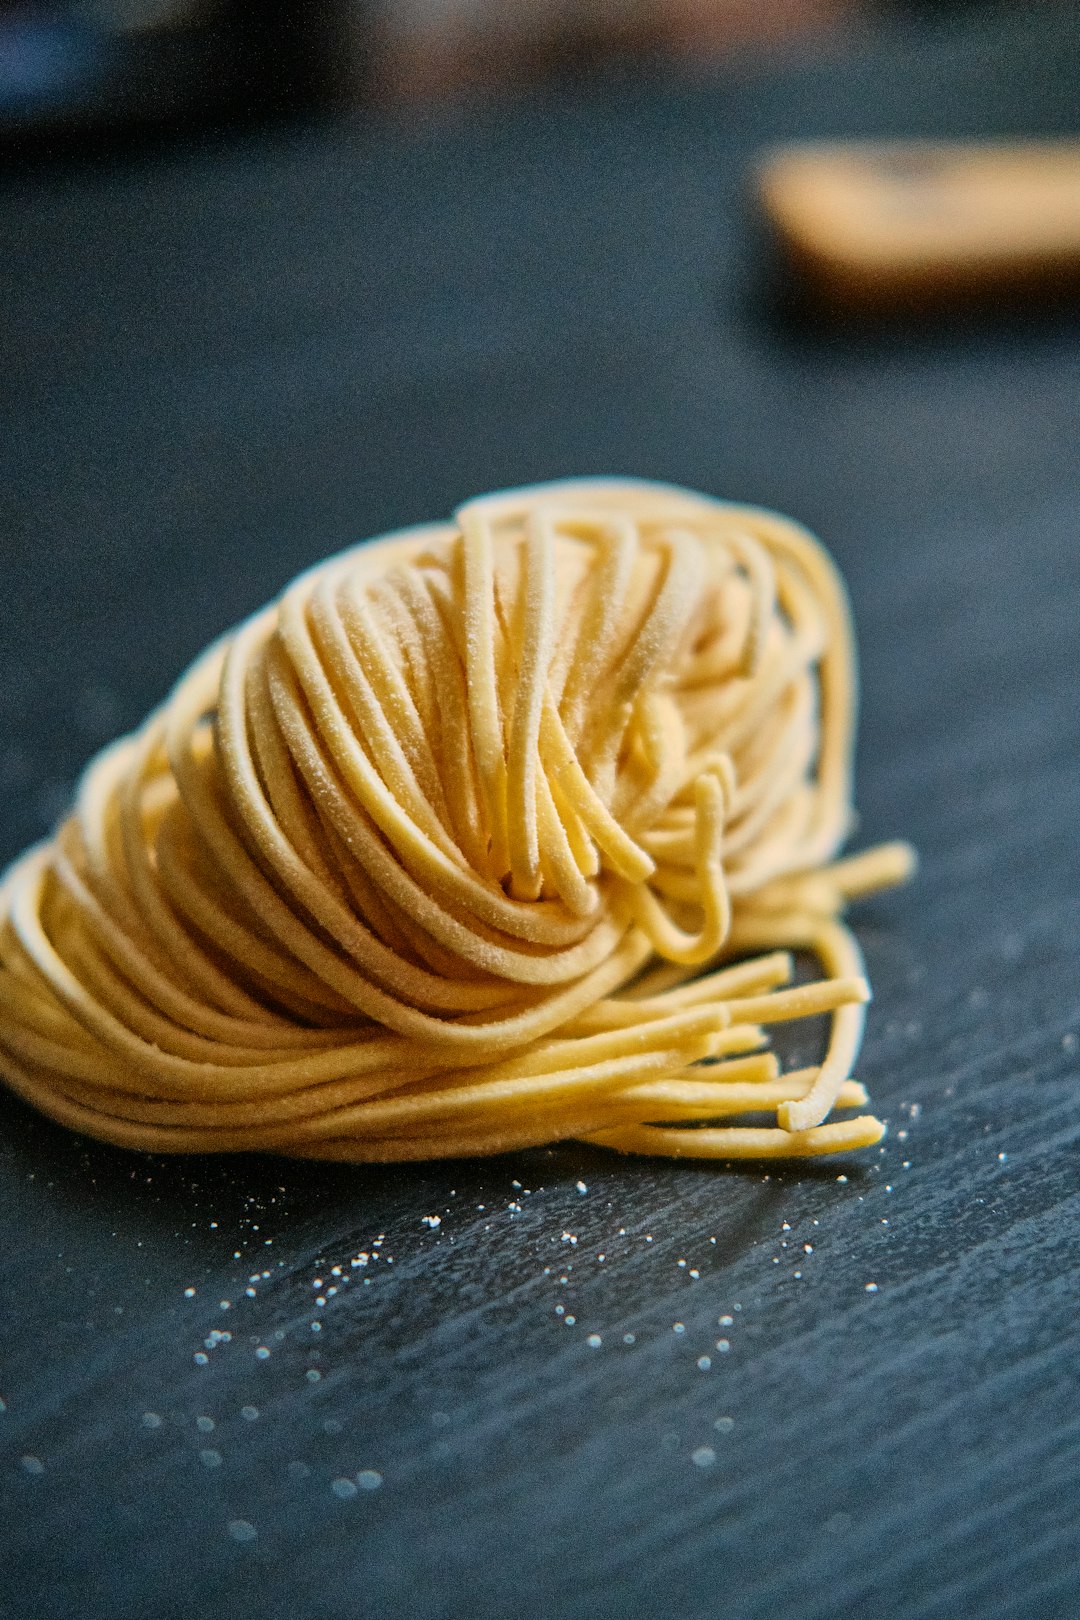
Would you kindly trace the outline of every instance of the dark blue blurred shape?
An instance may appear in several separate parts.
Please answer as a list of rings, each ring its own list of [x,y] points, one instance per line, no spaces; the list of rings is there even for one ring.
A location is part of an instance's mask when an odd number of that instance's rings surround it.
[[[84,96],[107,69],[109,60],[108,43],[103,33],[67,8],[41,8],[27,7],[0,14],[0,113],[24,113],[63,106],[70,99]]]

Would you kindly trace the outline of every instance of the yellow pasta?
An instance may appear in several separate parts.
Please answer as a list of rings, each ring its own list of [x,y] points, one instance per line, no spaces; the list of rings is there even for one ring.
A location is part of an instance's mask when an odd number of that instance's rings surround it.
[[[0,1074],[15,1091],[64,1125],[126,1147],[159,1151],[263,1151],[327,1159],[388,1161],[492,1153],[574,1137],[633,1152],[718,1158],[803,1156],[870,1146],[883,1133],[853,1075],[869,992],[858,947],[840,917],[849,899],[907,877],[914,857],[899,843],[837,861],[849,824],[855,657],[843,585],[821,545],[787,519],[650,482],[564,482],[472,500],[448,523],[416,528],[360,546],[307,572],[274,604],[209,649],[137,733],[116,742],[88,766],[72,813],[50,841],[23,855],[0,881]],[[769,1024],[823,1014],[832,1025],[821,1065],[783,1074],[765,1039]],[[816,956],[825,977],[793,985],[793,950]]]

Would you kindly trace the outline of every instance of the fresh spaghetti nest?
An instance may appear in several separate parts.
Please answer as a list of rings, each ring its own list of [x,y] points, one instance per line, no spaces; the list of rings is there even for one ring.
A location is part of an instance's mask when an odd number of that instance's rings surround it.
[[[575,1137],[630,1151],[720,1158],[805,1156],[870,1145],[883,1127],[859,1109],[867,1095],[851,1077],[869,994],[857,945],[839,917],[848,898],[903,878],[913,857],[899,844],[830,865],[849,827],[854,655],[843,587],[826,553],[806,531],[775,515],[644,482],[560,483],[471,501],[454,519],[365,544],[306,573],[275,604],[209,650],[136,734],[118,741],[88,766],[74,811],[50,842],[21,857],[0,885],[0,1071],[15,1090],[57,1121],[118,1145],[162,1151],[262,1151],[332,1159],[397,1160],[488,1153]],[[765,1045],[765,1025],[825,1012],[832,1026],[821,1065],[784,1073]],[[793,949],[813,953],[827,977],[791,987]]]

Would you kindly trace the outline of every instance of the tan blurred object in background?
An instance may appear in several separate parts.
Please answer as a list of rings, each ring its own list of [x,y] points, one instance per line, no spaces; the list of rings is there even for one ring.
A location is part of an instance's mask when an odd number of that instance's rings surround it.
[[[1003,144],[933,142],[800,144],[776,151],[761,166],[757,180],[759,200],[789,269],[812,302],[841,312],[962,302],[1010,294],[1039,299],[1080,288],[1080,142],[1064,141]]]
[[[655,54],[708,62],[740,47],[775,46],[835,28],[861,10],[859,0],[382,0],[371,19],[371,63],[375,94],[382,100],[414,105],[518,85],[558,68],[601,62],[609,56]]]

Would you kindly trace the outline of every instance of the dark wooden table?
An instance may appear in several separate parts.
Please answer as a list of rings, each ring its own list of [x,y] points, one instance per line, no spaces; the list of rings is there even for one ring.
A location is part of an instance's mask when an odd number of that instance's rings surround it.
[[[8,175],[1,205],[3,585],[0,601],[0,854],[8,857],[51,825],[88,753],[142,715],[201,646],[312,560],[380,527],[442,514],[471,491],[563,474],[613,471],[658,476],[794,512],[826,536],[850,579],[864,654],[860,840],[907,834],[924,856],[916,885],[863,908],[858,922],[877,996],[860,1071],[891,1127],[880,1153],[771,1173],[620,1160],[571,1146],[500,1160],[377,1172],[257,1159],[158,1161],[87,1144],[0,1098],[0,1612],[6,1620],[354,1620],[358,1617],[718,1617],[1041,1620],[1078,1613],[1080,1230],[1079,322],[1072,315],[833,335],[772,323],[755,294],[755,242],[741,202],[748,158],[763,141],[797,133],[1049,133],[1076,130],[1080,26],[1040,7],[1028,22],[863,40],[842,60],[732,71],[706,84],[625,80],[546,92],[517,107],[430,129],[322,128]]]

